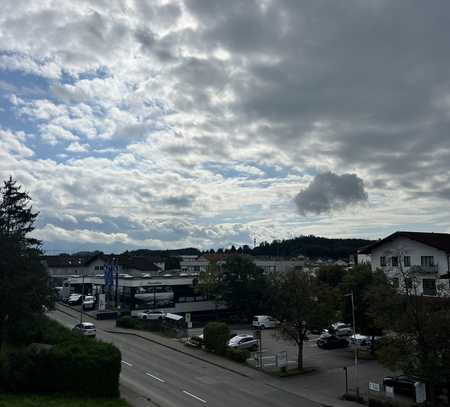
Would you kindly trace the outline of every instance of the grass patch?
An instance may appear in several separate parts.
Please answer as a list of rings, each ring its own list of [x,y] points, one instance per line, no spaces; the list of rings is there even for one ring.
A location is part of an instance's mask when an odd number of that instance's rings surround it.
[[[97,398],[85,398],[60,395],[26,395],[0,394],[0,407],[131,407],[126,401],[119,399]]]

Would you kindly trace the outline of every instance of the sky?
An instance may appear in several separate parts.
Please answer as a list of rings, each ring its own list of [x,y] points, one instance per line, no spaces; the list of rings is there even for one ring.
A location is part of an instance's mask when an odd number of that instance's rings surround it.
[[[139,249],[171,249],[192,246],[204,249],[242,245],[312,234],[327,237],[381,238],[397,230],[450,232],[449,204],[450,200],[450,2],[446,0],[351,0],[341,1],[319,0],[130,0],[62,1],[2,0],[0,19],[0,181],[12,176],[32,197],[34,209],[40,212],[33,235],[42,240],[47,253],[101,250],[108,252]]]

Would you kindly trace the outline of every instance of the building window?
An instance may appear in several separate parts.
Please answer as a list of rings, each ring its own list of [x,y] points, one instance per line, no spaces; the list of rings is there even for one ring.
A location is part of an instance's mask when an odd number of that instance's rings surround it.
[[[392,284],[394,288],[399,288],[399,278],[393,278],[392,280]]]
[[[404,256],[404,266],[406,267],[410,267],[411,265],[411,261],[410,256]]]
[[[392,267],[398,267],[398,258],[397,256],[393,256],[391,259],[391,263]]]
[[[432,256],[421,256],[421,266],[427,267],[431,266],[434,266],[434,257]]]
[[[380,259],[380,266],[384,267],[385,265],[386,267],[386,258],[385,256],[381,256]]]
[[[436,294],[436,280],[434,279],[424,279],[422,280],[423,288],[423,293],[424,295],[428,295],[435,296]]]

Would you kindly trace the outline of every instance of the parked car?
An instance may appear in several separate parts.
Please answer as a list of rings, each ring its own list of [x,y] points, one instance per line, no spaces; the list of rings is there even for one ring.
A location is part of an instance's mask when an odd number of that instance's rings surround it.
[[[164,319],[166,315],[167,314],[163,311],[156,310],[154,311],[147,310],[137,314],[137,318],[145,320],[158,320],[160,321]]]
[[[317,341],[317,346],[322,349],[329,349],[344,348],[349,346],[349,342],[344,338],[329,334],[322,334]]]
[[[255,317],[254,315],[252,322],[252,326],[255,328],[265,329],[266,328],[276,328],[280,323],[278,320],[270,316],[266,315],[256,315]]]
[[[199,335],[190,337],[186,342],[187,345],[189,346],[201,348],[203,346],[204,342],[204,335],[202,334]]]
[[[82,303],[83,297],[81,294],[71,294],[67,302],[70,305],[79,305]]]
[[[351,325],[343,322],[338,322],[334,323],[329,327],[328,332],[336,336],[349,336],[353,334],[353,330]]]
[[[89,322],[83,322],[76,325],[75,326],[72,330],[84,336],[90,336],[95,337],[96,335],[96,328],[94,324]]]
[[[397,376],[387,376],[383,378],[383,385],[395,388],[394,389],[394,393],[402,394],[408,396],[415,397],[416,390],[415,389],[415,383],[418,382],[418,379],[412,376],[404,375]]]
[[[377,347],[381,342],[382,337],[378,336],[368,336],[359,334],[355,334],[350,337],[350,341],[351,345],[363,350],[370,350],[372,346]]]
[[[87,295],[84,299],[82,305],[84,310],[90,310],[94,309],[95,305],[95,298],[94,296]]]
[[[257,350],[258,346],[258,342],[257,341],[252,335],[245,334],[241,334],[233,337],[229,340],[228,345],[231,348],[240,349]]]

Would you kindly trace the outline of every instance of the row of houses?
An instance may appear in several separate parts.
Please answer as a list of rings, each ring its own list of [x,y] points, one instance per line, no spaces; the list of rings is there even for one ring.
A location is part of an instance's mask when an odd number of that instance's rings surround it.
[[[121,303],[133,310],[163,308],[170,312],[206,312],[216,309],[217,305],[204,296],[198,289],[198,277],[213,261],[220,269],[226,261],[226,255],[210,254],[199,256],[180,256],[180,268],[167,270],[164,258],[152,256],[108,255],[100,253],[92,256],[44,256],[43,261],[47,268],[53,285],[66,287],[66,294],[84,289],[94,294],[107,292],[108,288],[105,283],[105,271],[111,268],[114,274],[114,283]],[[379,269],[383,270],[389,280],[400,290],[413,287],[417,295],[433,296],[450,294],[450,234],[413,232],[397,232],[389,236],[359,250],[357,258],[358,262],[370,263],[373,271]],[[303,257],[289,258],[250,257],[255,264],[266,272],[285,272],[293,269],[314,274],[320,266],[333,264],[348,268],[352,266],[353,262],[312,262]]]

